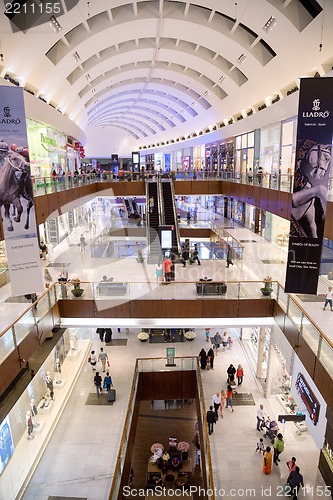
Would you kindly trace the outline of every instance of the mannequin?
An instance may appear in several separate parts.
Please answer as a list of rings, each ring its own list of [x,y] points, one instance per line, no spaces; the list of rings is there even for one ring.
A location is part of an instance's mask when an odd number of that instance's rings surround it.
[[[76,329],[73,329],[70,333],[70,348],[72,353],[77,350],[78,346],[78,341],[76,333]]]
[[[26,425],[28,434],[27,439],[31,439],[30,440],[34,438],[33,431],[33,423],[30,410],[29,412],[28,410],[26,413]]]
[[[61,373],[61,368],[60,359],[56,357],[54,369],[55,373],[56,384],[61,384],[62,382],[60,375]]]
[[[53,382],[50,376],[50,371],[46,372],[45,382],[49,392],[49,396],[51,400],[53,400],[54,390]]]
[[[38,417],[38,412],[37,408],[35,404],[35,400],[33,399],[31,399],[30,404],[31,412],[31,416],[33,424],[34,427],[38,427],[40,425]]]

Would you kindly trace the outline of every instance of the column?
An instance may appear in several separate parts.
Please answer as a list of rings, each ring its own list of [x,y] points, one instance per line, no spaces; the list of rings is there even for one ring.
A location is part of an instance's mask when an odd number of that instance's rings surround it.
[[[260,327],[259,335],[258,339],[257,360],[256,374],[257,378],[262,379],[263,377],[262,365],[264,348],[265,336],[265,327]]]

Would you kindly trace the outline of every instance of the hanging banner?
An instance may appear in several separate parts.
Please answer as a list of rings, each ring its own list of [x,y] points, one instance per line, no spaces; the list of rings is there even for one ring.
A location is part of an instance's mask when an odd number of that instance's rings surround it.
[[[27,153],[27,140],[26,121],[22,88],[5,86],[0,86],[0,201],[2,221],[6,245],[8,265],[12,290],[13,295],[31,294],[44,290],[42,274],[40,265],[39,248],[37,234],[32,184],[29,160]]]
[[[321,254],[327,203],[328,185],[331,167],[333,119],[333,78],[306,78],[301,80],[299,103],[296,147],[294,184],[292,196],[291,221],[287,268],[286,273],[285,291],[293,293],[316,294],[320,268]]]

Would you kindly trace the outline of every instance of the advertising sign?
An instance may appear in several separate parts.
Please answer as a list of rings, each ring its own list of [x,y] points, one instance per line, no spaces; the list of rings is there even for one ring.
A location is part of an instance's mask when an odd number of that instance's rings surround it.
[[[175,348],[173,347],[167,347],[166,350],[166,354],[167,362],[166,366],[175,366],[174,360],[175,356]]]
[[[16,87],[0,86],[0,203],[6,246],[9,271],[13,295],[22,295],[40,291],[44,289],[40,263],[32,183],[28,157],[21,154],[27,147],[27,141],[26,122],[23,97],[23,89]]]
[[[14,447],[11,429],[8,417],[6,417],[2,422],[0,426],[0,475],[1,475],[6,466],[14,451]]]
[[[332,78],[305,78],[301,80],[299,103],[294,183],[292,196],[291,219],[288,257],[285,288],[286,292],[310,294],[316,294],[319,274],[322,244],[325,222],[328,187],[331,165],[333,118],[333,107]]]

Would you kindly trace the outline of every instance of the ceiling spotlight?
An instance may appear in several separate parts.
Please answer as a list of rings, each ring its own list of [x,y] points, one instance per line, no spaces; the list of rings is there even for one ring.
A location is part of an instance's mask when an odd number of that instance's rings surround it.
[[[238,63],[241,64],[245,62],[246,58],[245,54],[244,53],[240,55],[237,60]]]
[[[93,95],[97,94],[96,93],[96,89],[94,87],[92,90]]]
[[[263,27],[263,31],[264,30],[268,32],[276,25],[276,20],[274,16],[271,16],[268,20]]]
[[[91,81],[91,77],[90,74],[87,74],[86,76],[86,80],[89,81]]]
[[[56,33],[60,32],[62,29],[61,25],[59,23],[55,17],[56,16],[52,16],[49,21],[50,24],[53,29]]]
[[[73,56],[76,62],[78,62],[82,59],[81,58],[78,53],[77,51],[73,53]]]
[[[221,82],[225,81],[225,76],[221,76],[218,81]]]
[[[206,90],[203,95],[205,96],[209,96],[210,94],[211,93],[207,90]]]

